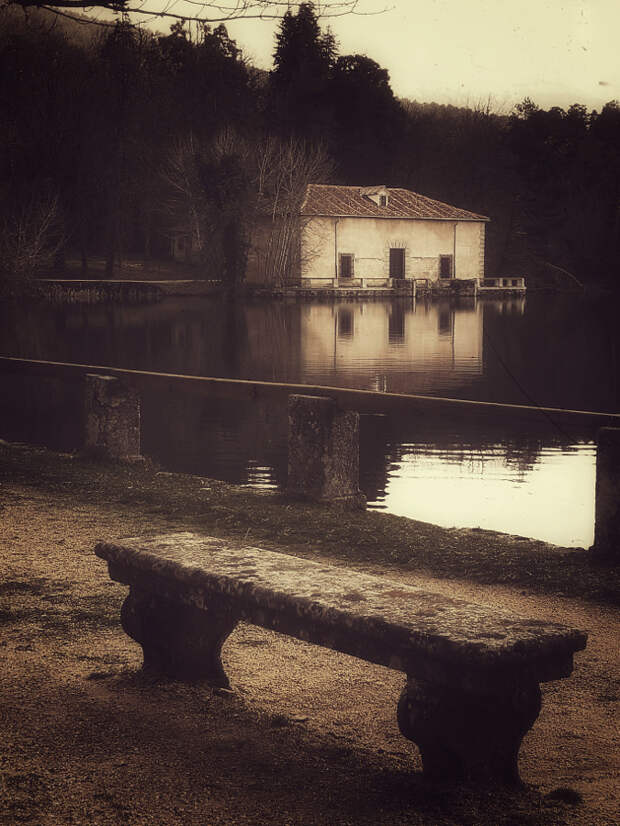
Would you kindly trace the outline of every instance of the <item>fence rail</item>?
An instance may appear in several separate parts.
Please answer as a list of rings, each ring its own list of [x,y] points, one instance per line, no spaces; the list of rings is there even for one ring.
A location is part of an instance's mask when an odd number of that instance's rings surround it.
[[[137,389],[174,389],[201,395],[249,401],[285,400],[291,394],[328,396],[344,409],[355,410],[360,413],[385,413],[393,411],[433,414],[484,416],[537,419],[546,418],[554,422],[586,427],[620,427],[620,414],[477,401],[326,386],[198,376],[129,369],[106,366],[37,360],[0,356],[0,372],[61,379],[78,379],[90,373],[112,376],[125,381]]]

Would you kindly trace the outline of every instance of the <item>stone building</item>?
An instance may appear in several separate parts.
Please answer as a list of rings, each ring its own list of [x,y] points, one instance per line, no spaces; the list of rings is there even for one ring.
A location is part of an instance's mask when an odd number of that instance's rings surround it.
[[[349,284],[361,287],[391,286],[394,281],[424,279],[430,282],[478,279],[484,279],[485,224],[488,218],[426,197],[405,189],[382,186],[366,187],[310,184],[302,207],[301,252],[298,270],[291,280],[308,287]]]

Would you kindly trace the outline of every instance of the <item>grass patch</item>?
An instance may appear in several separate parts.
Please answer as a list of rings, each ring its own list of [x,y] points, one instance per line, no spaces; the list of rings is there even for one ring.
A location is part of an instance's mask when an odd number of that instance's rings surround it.
[[[446,529],[427,523],[373,511],[349,511],[290,501],[278,493],[258,491],[189,475],[161,473],[148,462],[135,465],[99,463],[72,456],[24,446],[0,445],[0,480],[37,488],[72,502],[129,506],[147,513],[158,512],[188,529],[256,544],[272,544],[303,557],[324,556],[352,564],[376,563],[399,570],[416,570],[438,577],[517,586],[535,592],[560,594],[614,604],[620,604],[620,571],[609,561],[604,561],[585,549],[564,549],[538,541],[482,530]],[[108,616],[110,603],[89,609],[83,619]]]

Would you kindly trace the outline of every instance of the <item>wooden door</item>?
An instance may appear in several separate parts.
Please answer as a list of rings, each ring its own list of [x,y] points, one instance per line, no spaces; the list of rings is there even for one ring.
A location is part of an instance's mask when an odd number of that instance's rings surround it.
[[[389,258],[389,277],[396,279],[405,279],[405,248],[391,248]]]

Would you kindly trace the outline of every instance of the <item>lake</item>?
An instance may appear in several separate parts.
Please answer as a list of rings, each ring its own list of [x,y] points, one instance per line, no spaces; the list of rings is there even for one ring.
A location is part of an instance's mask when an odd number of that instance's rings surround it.
[[[620,333],[611,303],[566,296],[532,294],[526,298],[462,299],[456,303],[406,300],[317,302],[255,301],[231,303],[215,298],[170,298],[155,304],[4,304],[0,309],[0,352],[6,355],[189,374],[328,385],[489,401],[618,413]],[[371,507],[447,526],[489,528],[571,546],[589,546],[593,541],[595,458],[594,433],[567,429],[542,415],[526,424],[503,417],[484,424],[462,415],[447,417],[362,416],[361,422],[361,484]],[[163,392],[147,394],[143,402],[143,450],[168,469],[208,475],[243,484],[270,487],[286,483],[286,411],[259,405],[242,405]],[[0,407],[0,435],[69,450],[78,446],[81,423],[80,389],[52,382],[6,376]]]

